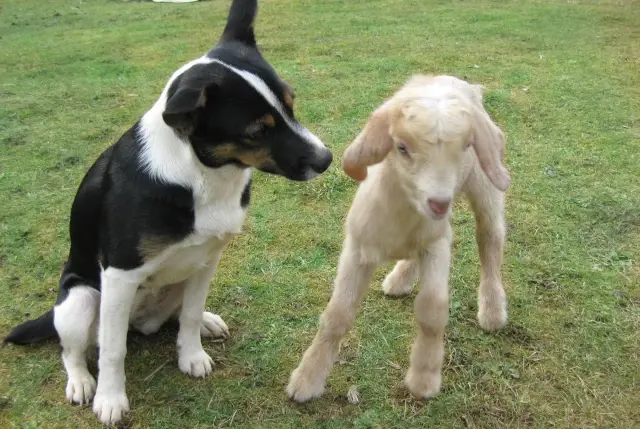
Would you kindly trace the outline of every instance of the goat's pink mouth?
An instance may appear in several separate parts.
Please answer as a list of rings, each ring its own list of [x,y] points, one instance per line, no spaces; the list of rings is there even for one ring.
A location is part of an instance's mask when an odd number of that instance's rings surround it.
[[[451,200],[443,200],[429,199],[428,202],[429,207],[434,214],[438,216],[443,216],[447,214],[449,210],[451,204]]]

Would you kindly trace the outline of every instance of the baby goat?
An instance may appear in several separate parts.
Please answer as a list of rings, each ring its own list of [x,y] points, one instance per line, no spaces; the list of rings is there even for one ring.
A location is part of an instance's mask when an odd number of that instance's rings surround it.
[[[345,152],[343,166],[346,173],[361,182],[346,221],[346,234],[332,297],[320,320],[319,331],[298,367],[291,375],[287,391],[292,400],[303,402],[322,394],[341,339],[353,325],[357,309],[376,267],[389,260],[399,260],[382,285],[385,295],[397,296],[410,293],[416,279],[420,278],[420,290],[415,300],[414,309],[419,328],[412,350],[410,365],[404,382],[410,392],[418,398],[428,398],[438,393],[441,383],[441,370],[444,353],[443,336],[448,317],[448,284],[452,238],[450,215],[453,199],[460,190],[468,197],[476,219],[476,234],[481,264],[481,276],[478,301],[478,319],[481,327],[488,331],[502,328],[507,322],[506,301],[500,271],[504,238],[504,193],[511,179],[503,164],[504,136],[483,108],[482,87],[448,76],[419,76],[414,77],[390,99],[374,112],[363,130]]]

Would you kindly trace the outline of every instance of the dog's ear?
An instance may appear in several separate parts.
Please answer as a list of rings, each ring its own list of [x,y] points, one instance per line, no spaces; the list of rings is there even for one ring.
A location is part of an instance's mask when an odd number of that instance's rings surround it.
[[[257,0],[232,0],[227,20],[227,23],[220,40],[221,42],[230,41],[239,41],[250,46],[255,47],[256,43],[254,31],[254,23],[257,12]]]
[[[185,136],[190,135],[193,131],[196,125],[196,109],[205,105],[206,99],[205,89],[201,88],[187,87],[178,85],[177,90],[171,94],[167,100],[166,106],[162,116],[165,123],[171,127],[179,134]]]
[[[194,65],[174,80],[167,91],[167,99],[162,116],[166,124],[172,127],[179,135],[186,136],[191,134],[198,124],[198,115],[200,108],[211,102],[218,89],[224,82],[226,69],[219,64],[214,62]]]
[[[484,108],[477,106],[475,102],[472,106],[472,125],[473,129],[470,138],[470,143],[473,147],[476,153],[482,168],[486,175],[495,187],[504,192],[508,187],[510,183],[510,176],[503,164],[505,145],[505,138],[503,133],[497,125],[493,122]]]
[[[384,159],[391,149],[393,145],[393,141],[389,132],[390,124],[390,107],[389,103],[385,103],[374,112],[369,119],[363,130],[347,148],[344,153],[343,160],[343,169],[347,175],[357,181],[363,181],[367,176],[367,167],[379,163]]]

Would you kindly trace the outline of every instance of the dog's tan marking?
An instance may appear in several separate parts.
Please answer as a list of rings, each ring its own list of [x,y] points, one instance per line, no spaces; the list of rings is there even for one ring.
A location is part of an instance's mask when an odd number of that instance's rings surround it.
[[[174,242],[170,237],[157,235],[144,235],[141,239],[138,245],[138,250],[142,256],[144,260],[148,260],[156,256]]]
[[[292,92],[286,91],[284,93],[284,102],[291,110],[293,107],[294,103],[294,99],[291,93]]]
[[[263,124],[270,128],[275,126],[276,122],[274,117],[270,114],[267,114],[260,120]]]
[[[266,163],[273,162],[270,156],[270,152],[268,148],[243,149],[232,143],[226,143],[212,149],[212,155],[217,158],[224,159],[234,159],[239,161],[246,165],[255,167],[259,167],[266,164]]]

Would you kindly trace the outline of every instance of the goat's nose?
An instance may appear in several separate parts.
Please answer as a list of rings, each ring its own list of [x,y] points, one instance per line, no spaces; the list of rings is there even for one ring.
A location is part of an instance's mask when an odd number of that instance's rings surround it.
[[[428,204],[432,211],[438,215],[442,215],[446,214],[448,210],[451,203],[451,199],[428,199]]]

